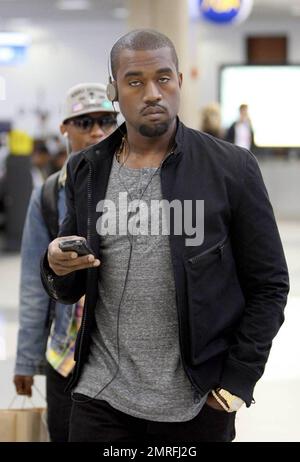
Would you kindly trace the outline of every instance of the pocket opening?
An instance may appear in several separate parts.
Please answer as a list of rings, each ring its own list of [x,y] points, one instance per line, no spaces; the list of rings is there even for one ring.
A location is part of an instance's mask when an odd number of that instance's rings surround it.
[[[198,254],[189,258],[187,262],[193,265],[197,263],[197,262],[207,255],[212,254],[220,254],[221,261],[223,259],[224,249],[229,239],[229,235],[228,234],[225,238],[213,246]]]

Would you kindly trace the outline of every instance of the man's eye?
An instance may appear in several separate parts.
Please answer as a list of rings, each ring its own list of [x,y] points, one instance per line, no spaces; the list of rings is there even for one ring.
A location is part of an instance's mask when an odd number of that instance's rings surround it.
[[[129,85],[135,87],[140,85],[142,83],[139,81],[131,81],[130,80]]]
[[[171,80],[170,79],[169,77],[161,77],[159,80],[160,83],[166,83]]]

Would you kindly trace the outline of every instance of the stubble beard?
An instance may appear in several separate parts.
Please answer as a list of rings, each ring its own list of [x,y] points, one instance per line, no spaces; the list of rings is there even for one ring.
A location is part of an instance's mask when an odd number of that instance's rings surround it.
[[[151,126],[144,124],[140,125],[138,130],[140,134],[146,137],[152,138],[153,137],[158,137],[166,133],[169,127],[169,123],[168,122],[164,122],[153,126]]]

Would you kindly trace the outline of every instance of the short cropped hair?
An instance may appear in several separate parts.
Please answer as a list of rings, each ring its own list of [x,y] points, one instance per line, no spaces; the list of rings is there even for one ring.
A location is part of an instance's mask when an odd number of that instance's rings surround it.
[[[117,71],[118,69],[120,52],[125,49],[132,50],[153,50],[162,48],[166,47],[171,50],[172,58],[174,62],[177,72],[178,70],[178,57],[173,43],[168,37],[161,33],[155,30],[149,29],[138,29],[128,33],[120,38],[113,46],[111,50],[110,56],[111,64],[111,70],[113,78],[116,79]]]

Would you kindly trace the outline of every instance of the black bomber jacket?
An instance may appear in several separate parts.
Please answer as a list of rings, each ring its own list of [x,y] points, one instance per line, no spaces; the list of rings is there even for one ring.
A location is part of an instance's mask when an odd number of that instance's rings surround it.
[[[174,200],[204,201],[204,239],[199,245],[187,246],[187,236],[177,234],[171,224],[169,239],[175,280],[181,356],[184,369],[196,392],[202,395],[216,387],[221,387],[240,397],[250,406],[255,385],[262,375],[268,358],[272,342],[284,319],[283,313],[289,289],[288,272],[280,238],[267,192],[255,157],[248,151],[189,128],[178,120],[175,152],[163,162],[160,172],[163,198],[170,202]],[[70,159],[66,187],[67,214],[60,231],[60,236],[77,235],[86,237],[89,245],[100,260],[100,237],[96,231],[96,222],[100,215],[96,211],[96,204],[105,197],[113,156],[121,142],[122,130],[116,130],[111,136]],[[86,297],[82,324],[77,339],[75,353],[76,364],[69,385],[70,389],[76,384],[89,351],[90,334],[94,321],[94,311],[97,299],[98,268],[80,271],[61,277],[55,275],[49,267],[46,255],[41,264],[42,281],[49,295],[56,300],[66,304],[75,303],[85,293]],[[193,204],[193,217],[197,210]],[[125,123],[120,129],[126,130]]]

